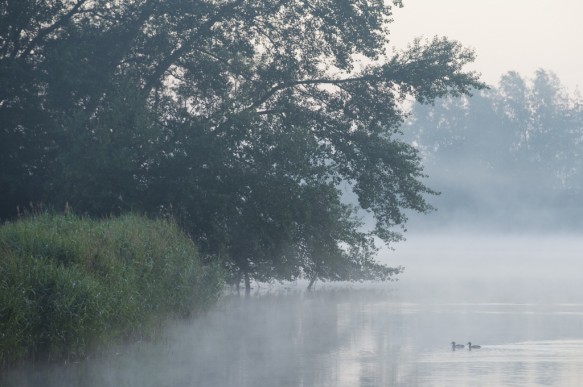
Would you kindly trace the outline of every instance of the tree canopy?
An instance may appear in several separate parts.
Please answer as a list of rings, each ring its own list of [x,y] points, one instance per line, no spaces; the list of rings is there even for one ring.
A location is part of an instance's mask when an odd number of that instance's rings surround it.
[[[205,253],[222,258],[235,279],[291,279],[301,275],[324,279],[387,278],[399,270],[376,264],[374,237],[388,243],[401,238],[397,228],[405,223],[404,209],[425,212],[430,209],[424,196],[434,192],[422,182],[423,170],[417,150],[402,140],[400,127],[407,114],[405,100],[412,98],[427,104],[440,97],[465,95],[484,87],[476,74],[463,68],[475,55],[456,41],[440,38],[413,41],[406,50],[388,51],[393,8],[402,6],[401,1],[275,0],[58,0],[1,1],[0,6],[0,162],[1,218],[14,217],[18,206],[42,202],[58,207],[69,204],[78,212],[99,216],[131,210],[154,214],[161,211],[176,216]],[[359,199],[355,207],[344,203],[339,185],[343,181]],[[370,231],[362,228],[355,214],[364,209],[376,222]]]

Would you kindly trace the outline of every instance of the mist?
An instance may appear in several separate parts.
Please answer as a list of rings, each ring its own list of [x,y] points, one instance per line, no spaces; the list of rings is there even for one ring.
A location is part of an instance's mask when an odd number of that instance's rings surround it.
[[[583,265],[580,260],[580,254],[583,244],[575,233],[555,234],[528,232],[520,234],[467,231],[457,228],[440,233],[412,232],[405,242],[396,247],[396,251],[386,252],[382,255],[383,259],[393,262],[398,261],[406,267],[399,283],[399,291],[429,302],[538,303],[546,305],[554,303],[583,303],[582,288],[580,284],[580,275]]]
[[[487,5],[489,13],[476,16],[477,4],[411,6],[427,15],[400,13],[401,1],[321,2],[185,1],[43,2],[30,7],[9,5],[0,15],[6,26],[0,33],[1,188],[0,221],[12,224],[52,207],[65,225],[72,219],[110,219],[137,212],[172,226],[185,248],[163,233],[160,242],[144,236],[143,250],[125,248],[138,239],[123,226],[110,234],[125,237],[103,256],[113,263],[131,261],[136,273],[90,263],[94,250],[103,250],[99,232],[86,234],[89,248],[77,261],[52,237],[38,243],[40,232],[20,235],[11,231],[0,245],[0,274],[16,273],[0,283],[0,323],[13,323],[0,337],[16,349],[0,351],[1,387],[133,386],[148,387],[356,386],[583,385],[583,239],[583,97],[573,89],[580,78],[580,68],[556,70],[569,75],[567,87],[553,70],[562,62],[577,63],[578,57],[548,55],[537,32],[560,29],[535,21],[518,34],[515,13],[546,10],[525,2],[506,7]],[[70,334],[70,326],[88,321],[108,310],[107,322],[87,325],[87,340]],[[460,21],[460,30],[428,31],[428,20],[453,27],[441,13]],[[536,69],[524,53],[533,51],[547,58]],[[120,325],[118,315],[138,316],[136,303],[146,316]],[[84,311],[91,295],[91,315],[83,319],[67,302]],[[122,290],[103,296],[114,275]],[[53,324],[61,326],[63,335],[42,336]],[[122,311],[119,306],[143,293],[146,297]],[[174,250],[186,264],[180,267],[167,257]],[[479,62],[481,43],[489,47],[487,61]],[[580,29],[579,13],[571,11],[569,22]],[[183,290],[184,302],[180,304],[169,290]],[[500,66],[531,71],[497,73]],[[501,52],[515,53],[512,64],[504,61]],[[24,258],[36,265],[34,270],[22,270]],[[31,254],[23,250],[23,239],[35,248]],[[87,278],[77,287],[80,272]],[[454,11],[474,12],[464,17]]]
[[[411,213],[410,229],[442,232],[448,229],[454,229],[523,234],[529,232],[565,233],[581,231],[583,214],[580,204],[583,158],[580,151],[583,138],[583,113],[581,96],[570,93],[552,71],[540,69],[531,76],[510,72],[504,74],[496,85],[492,85],[489,90],[475,93],[471,98],[449,98],[438,101],[433,105],[415,105],[409,121],[405,124],[404,137],[420,151],[427,175],[426,184],[441,193],[429,201],[437,210],[428,216]]]

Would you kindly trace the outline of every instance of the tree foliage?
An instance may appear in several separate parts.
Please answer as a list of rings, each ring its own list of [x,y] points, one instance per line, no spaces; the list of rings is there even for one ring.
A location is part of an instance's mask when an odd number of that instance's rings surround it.
[[[430,208],[423,197],[434,192],[422,183],[422,167],[416,150],[401,140],[400,128],[406,113],[403,102],[411,96],[426,104],[446,95],[460,96],[483,86],[476,74],[462,68],[475,57],[472,51],[449,39],[417,40],[400,53],[387,51],[393,6],[402,6],[401,1],[357,1],[210,0],[40,1],[4,1],[0,9],[0,119],[2,123],[1,189],[5,194],[0,217],[13,216],[16,206],[31,201],[44,201],[59,206],[69,203],[78,211],[96,216],[131,209],[154,213],[162,208],[178,217],[205,252],[224,257],[235,278],[289,279],[304,274],[324,279],[359,278],[366,272],[393,274],[391,270],[381,270],[373,258],[375,236],[388,243],[400,237],[395,228],[406,221],[402,208],[423,212]],[[356,210],[341,201],[340,182],[347,182],[358,197],[358,207],[374,215],[374,231],[363,231],[355,217]]]

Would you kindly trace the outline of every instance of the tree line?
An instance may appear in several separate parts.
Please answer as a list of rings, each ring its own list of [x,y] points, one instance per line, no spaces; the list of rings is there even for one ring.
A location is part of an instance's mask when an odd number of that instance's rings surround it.
[[[404,51],[388,51],[389,31],[393,8],[404,5],[399,1],[176,0],[5,0],[0,2],[0,219],[10,220],[31,203],[60,209],[68,206],[78,213],[98,218],[133,211],[150,215],[169,214],[175,217],[207,256],[222,261],[234,284],[244,281],[248,290],[251,280],[292,279],[302,275],[312,279],[388,279],[400,269],[377,264],[375,239],[389,243],[399,239],[406,209],[423,213],[431,209],[425,198],[435,192],[422,182],[423,170],[418,150],[403,140],[401,131],[406,112],[402,102],[410,97],[427,104],[440,97],[465,95],[484,86],[476,74],[463,68],[474,59],[474,52],[447,38],[414,41]],[[348,184],[359,204],[344,203],[339,183]],[[375,219],[373,228],[363,229],[356,212],[365,210]]]
[[[541,68],[529,79],[515,72],[504,73],[497,85],[477,93],[471,98],[447,98],[439,100],[432,106],[415,106],[407,125],[408,141],[414,143],[423,155],[431,179],[427,182],[443,193],[436,201],[436,205],[441,209],[435,220],[439,222],[464,221],[504,224],[514,228],[534,227],[552,229],[569,229],[582,227],[583,209],[580,204],[583,191],[583,100],[577,92],[570,92],[553,72]]]

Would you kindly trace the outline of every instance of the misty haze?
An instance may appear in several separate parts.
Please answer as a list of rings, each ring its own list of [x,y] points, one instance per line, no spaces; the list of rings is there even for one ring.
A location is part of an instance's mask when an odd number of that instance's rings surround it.
[[[482,33],[484,20],[476,20],[467,42],[457,40],[469,27],[448,22],[452,30],[420,30],[423,18],[440,19],[439,14],[423,15],[421,3],[407,11],[408,1],[201,1],[159,0],[106,2],[79,0],[61,2],[24,0],[0,5],[0,385],[4,387],[361,386],[583,386],[583,101],[572,72],[558,65],[579,60],[560,57],[527,74],[532,61],[493,76],[505,59],[492,57],[492,42]],[[479,60],[481,43],[496,66]],[[517,12],[531,3],[516,2],[507,12]],[[441,12],[455,13],[456,7],[445,1]],[[505,16],[507,35],[516,26]],[[501,52],[519,48],[499,42]]]

